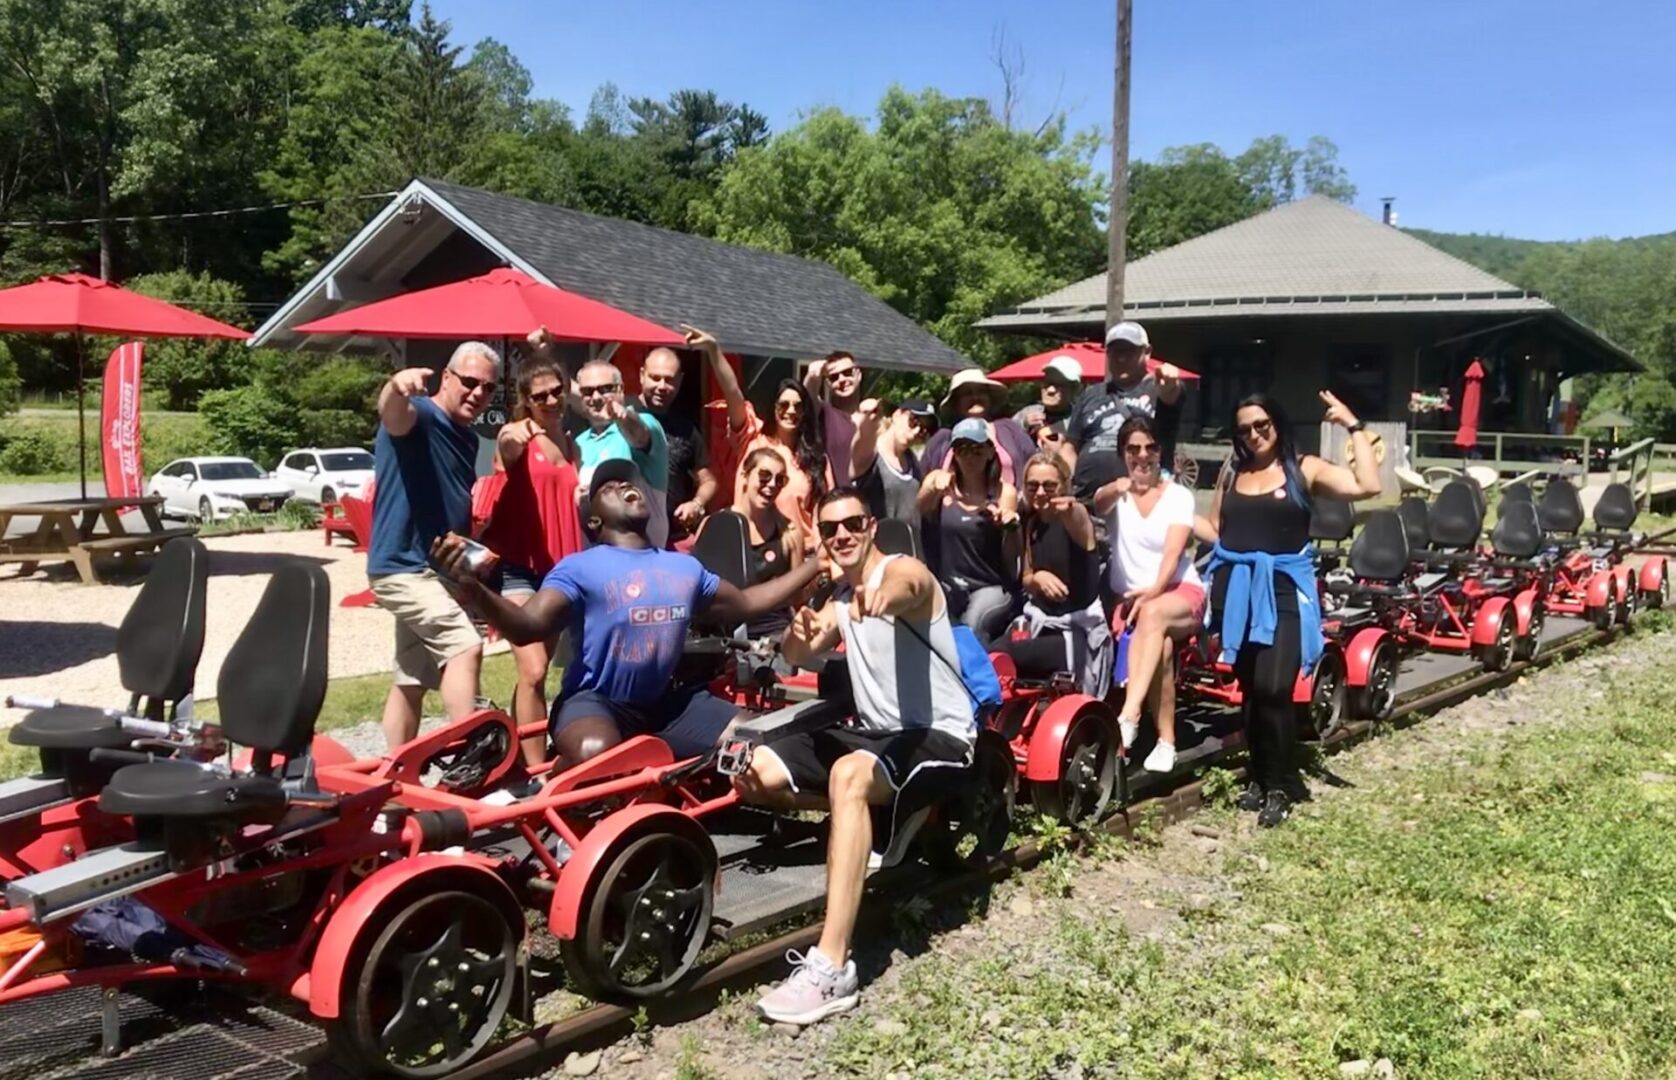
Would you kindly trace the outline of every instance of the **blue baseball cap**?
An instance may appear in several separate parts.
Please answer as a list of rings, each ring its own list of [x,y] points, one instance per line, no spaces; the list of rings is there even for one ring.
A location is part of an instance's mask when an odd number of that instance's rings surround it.
[[[969,417],[959,421],[951,429],[951,443],[966,442],[986,443],[990,441],[990,429],[988,423],[980,417]]]

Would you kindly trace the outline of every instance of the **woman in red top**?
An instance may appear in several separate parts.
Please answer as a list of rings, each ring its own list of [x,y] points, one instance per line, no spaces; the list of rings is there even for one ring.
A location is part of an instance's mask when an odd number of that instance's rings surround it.
[[[497,439],[497,466],[504,470],[506,480],[481,539],[500,557],[501,595],[522,604],[539,589],[547,573],[558,560],[584,546],[576,505],[577,478],[574,447],[563,426],[565,376],[556,364],[539,358],[526,360],[519,369],[514,419],[500,430]],[[512,646],[518,678],[512,704],[512,716],[519,725],[546,723],[545,680],[552,656],[551,641]],[[545,736],[526,738],[522,748],[526,763],[535,764],[545,759]]]

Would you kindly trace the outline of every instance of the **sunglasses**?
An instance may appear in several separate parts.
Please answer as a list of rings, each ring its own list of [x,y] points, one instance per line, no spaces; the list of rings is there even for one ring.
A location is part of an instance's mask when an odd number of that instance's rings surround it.
[[[483,379],[462,375],[449,369],[449,373],[470,393],[482,388],[486,393],[493,393],[497,385],[494,379]]]
[[[597,396],[604,396],[616,393],[621,393],[621,383],[612,384],[599,384],[589,387],[579,387],[579,393],[584,398],[591,398]]]
[[[957,455],[976,456],[986,452],[991,448],[987,442],[982,443],[962,441],[954,445],[954,451]]]
[[[825,372],[825,379],[829,382],[836,382],[838,379],[853,375],[858,374],[858,369],[854,367],[850,368]]]
[[[790,413],[802,411],[802,403],[799,401],[792,400],[790,401],[778,401],[775,405],[775,409],[777,413]]]
[[[786,473],[767,469],[759,469],[756,473],[756,479],[759,486],[767,487],[772,486],[777,488],[786,484],[788,477]]]
[[[528,401],[534,404],[547,405],[558,403],[563,397],[562,389],[555,388],[538,392],[532,391],[527,395]]]
[[[1156,456],[1160,450],[1160,445],[1155,442],[1143,444],[1130,444],[1125,446],[1125,453],[1131,456]]]
[[[840,529],[854,536],[858,536],[864,533],[872,521],[868,515],[854,515],[848,517],[832,520],[821,520],[818,524],[818,530],[822,540],[830,540],[836,537]]]
[[[1044,492],[1051,493],[1059,490],[1060,484],[1059,480],[1039,481],[1027,480],[1024,485],[1027,492]]]
[[[1237,436],[1242,439],[1248,439],[1254,434],[1263,437],[1269,436],[1275,430],[1271,419],[1263,419],[1250,423],[1238,424],[1235,429]]]

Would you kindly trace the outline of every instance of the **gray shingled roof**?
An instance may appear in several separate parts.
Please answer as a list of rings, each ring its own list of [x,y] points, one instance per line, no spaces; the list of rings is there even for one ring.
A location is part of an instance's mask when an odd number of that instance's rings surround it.
[[[950,372],[972,365],[964,356],[823,262],[723,243],[714,240],[427,179],[425,185],[557,285],[610,304],[670,328],[684,322],[713,330],[728,350],[764,356],[809,357],[842,348],[851,351],[862,365]]]
[[[1440,313],[1546,311],[1553,307],[1544,299],[1326,197],[1314,196],[1291,203],[1136,260],[1126,268],[1124,310],[1143,320],[1303,313],[1346,314],[1423,311]],[[1042,323],[1044,319],[1104,309],[1106,277],[1103,272],[978,323],[982,328],[1005,329]]]

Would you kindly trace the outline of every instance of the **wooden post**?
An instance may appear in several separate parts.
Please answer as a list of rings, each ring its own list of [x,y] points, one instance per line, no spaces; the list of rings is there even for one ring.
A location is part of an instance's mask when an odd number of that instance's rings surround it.
[[[1108,222],[1108,261],[1106,311],[1107,329],[1123,319],[1129,160],[1129,118],[1131,31],[1131,0],[1116,0],[1116,22],[1110,211]]]

